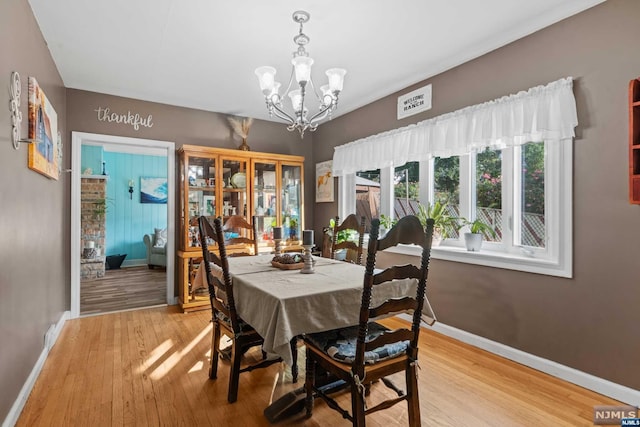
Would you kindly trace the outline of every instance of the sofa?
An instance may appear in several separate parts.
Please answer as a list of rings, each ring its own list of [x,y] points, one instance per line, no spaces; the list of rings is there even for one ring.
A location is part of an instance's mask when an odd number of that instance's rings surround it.
[[[167,238],[166,229],[155,229],[155,233],[144,235],[143,240],[146,247],[147,257],[147,262],[149,269],[153,269],[155,267],[166,267],[167,264],[166,259],[166,248]]]

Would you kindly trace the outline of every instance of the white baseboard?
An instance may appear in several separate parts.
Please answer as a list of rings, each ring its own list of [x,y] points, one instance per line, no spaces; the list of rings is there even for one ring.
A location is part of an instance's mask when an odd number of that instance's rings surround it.
[[[20,415],[46,360],[51,349],[55,344],[58,338],[66,320],[70,318],[70,311],[64,311],[55,325],[51,325],[45,336],[43,349],[32,370],[5,419],[2,424],[2,427],[11,427],[15,425]]]
[[[423,326],[432,330],[460,341],[479,348],[566,381],[630,405],[640,406],[640,391],[615,383],[578,370],[525,352],[444,324],[438,322],[431,327],[423,323]],[[411,320],[407,315],[399,315],[407,320]]]

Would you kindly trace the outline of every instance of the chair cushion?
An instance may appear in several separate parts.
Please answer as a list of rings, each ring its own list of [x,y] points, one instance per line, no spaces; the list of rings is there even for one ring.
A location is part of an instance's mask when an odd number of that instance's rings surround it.
[[[356,345],[358,330],[358,325],[350,327],[338,329],[314,334],[309,334],[304,337],[309,341],[332,358],[337,361],[349,364],[353,363],[355,356]],[[396,357],[405,353],[409,345],[409,341],[396,342],[398,343],[387,344],[370,351],[364,352],[365,363],[371,364]],[[377,323],[373,322],[368,324],[368,331],[365,341],[368,342],[376,338],[389,329]]]
[[[159,247],[155,246],[151,248],[150,252],[153,254],[159,254],[164,255],[166,254],[166,250],[165,246]]]
[[[232,326],[231,319],[229,318],[223,313],[219,311],[216,311],[216,315],[217,319],[225,324],[229,330],[233,330]],[[245,322],[240,318],[238,318],[241,331],[241,335],[244,334],[253,332],[255,329]]]
[[[155,235],[154,244],[154,248],[164,248],[167,242],[167,230],[166,228],[162,229],[156,228],[154,230]]]

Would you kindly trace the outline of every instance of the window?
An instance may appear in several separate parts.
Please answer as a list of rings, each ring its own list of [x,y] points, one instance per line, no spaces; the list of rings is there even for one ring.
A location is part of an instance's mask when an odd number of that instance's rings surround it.
[[[371,171],[357,173],[356,191],[348,191],[344,185],[349,179],[340,178],[340,191],[356,196],[358,214],[365,212],[368,228],[371,220],[383,214],[396,219],[417,212],[418,203],[447,203],[450,215],[470,219],[479,218],[496,230],[496,237],[486,236],[481,252],[469,252],[465,250],[462,237],[454,230],[450,230],[447,238],[432,251],[435,258],[562,276],[571,278],[571,157],[572,143],[554,144],[539,142],[530,143],[498,150],[490,149],[465,155],[439,158]],[[406,248],[405,253],[411,253],[411,248]],[[362,183],[368,183],[366,190]]]
[[[356,172],[356,177],[355,200],[356,203],[355,210],[357,218],[365,217],[365,232],[369,234],[372,219],[380,216],[380,169],[376,170]],[[342,219],[347,215],[341,215]]]
[[[502,217],[502,150],[490,150],[488,149],[475,155],[475,211],[472,210],[468,218],[473,219],[479,219],[490,226],[496,233],[496,237],[486,233],[484,235],[484,240],[495,241],[501,241],[503,224]]]
[[[419,197],[419,162],[409,162],[404,165],[395,168],[394,173],[394,218],[399,219],[407,215],[411,215],[416,213],[418,209]]]
[[[520,158],[521,162],[520,179],[521,184],[520,201],[519,241],[521,245],[542,248],[546,247],[545,212],[545,195],[544,180],[545,176],[544,153],[544,143],[531,143],[524,145],[521,149],[521,154]]]
[[[419,203],[446,202],[451,216],[474,220],[479,218],[490,224],[496,232],[496,237],[488,239],[480,252],[467,252],[457,232],[445,233],[452,237],[445,240],[443,245],[433,248],[433,257],[450,260],[572,278],[572,158],[573,140],[578,122],[572,79],[568,77],[481,104],[467,107],[413,124],[356,140],[334,148],[333,174],[340,178],[338,206],[341,215],[356,212],[356,171],[378,169],[379,214],[397,218],[408,213],[408,209]],[[411,247],[402,250],[411,254]],[[397,207],[407,208],[401,213]]]

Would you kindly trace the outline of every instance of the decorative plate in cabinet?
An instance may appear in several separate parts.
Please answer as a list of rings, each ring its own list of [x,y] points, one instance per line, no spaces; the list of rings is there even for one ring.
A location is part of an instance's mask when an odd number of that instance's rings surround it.
[[[231,184],[236,188],[246,188],[246,174],[243,172],[238,172],[231,177]]]

